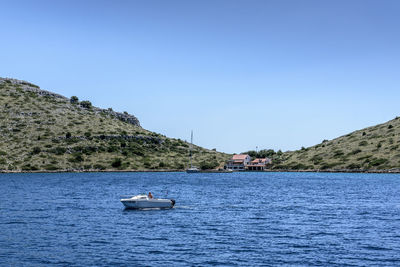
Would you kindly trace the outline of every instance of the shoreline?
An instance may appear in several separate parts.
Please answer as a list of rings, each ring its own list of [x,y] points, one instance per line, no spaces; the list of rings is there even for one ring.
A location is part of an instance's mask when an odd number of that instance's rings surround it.
[[[297,170],[273,169],[275,170],[253,171],[235,171],[231,172],[216,170],[206,170],[198,172],[200,173],[257,173],[280,172],[288,172],[311,173],[367,173],[396,174],[400,174],[400,169],[378,170],[316,170]],[[182,172],[187,172],[184,170],[178,170],[174,169],[170,170],[117,170],[113,169],[101,170],[83,170],[67,169],[65,170],[36,170],[32,171],[18,170],[0,170],[0,174],[25,173],[91,173],[114,172],[127,172],[125,173],[133,172],[152,173],[175,172],[175,173]]]

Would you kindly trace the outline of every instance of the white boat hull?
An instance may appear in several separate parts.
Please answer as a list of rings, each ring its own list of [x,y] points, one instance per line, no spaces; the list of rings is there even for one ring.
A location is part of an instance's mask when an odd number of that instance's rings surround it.
[[[200,171],[200,170],[194,167],[190,168],[185,171],[188,173],[199,173]]]
[[[171,199],[138,199],[130,198],[128,199],[121,199],[122,204],[128,209],[137,209],[156,208],[165,209],[174,207],[175,201]]]

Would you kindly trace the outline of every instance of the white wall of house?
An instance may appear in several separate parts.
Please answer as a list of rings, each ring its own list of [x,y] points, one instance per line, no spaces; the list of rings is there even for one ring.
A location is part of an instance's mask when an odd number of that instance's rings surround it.
[[[235,160],[232,159],[228,161],[228,163],[226,167],[229,169],[236,170],[244,170],[247,165],[250,164],[251,160],[251,158],[248,154],[241,163],[235,163]]]
[[[251,158],[248,154],[244,161],[245,166],[246,165],[250,164],[251,160]]]

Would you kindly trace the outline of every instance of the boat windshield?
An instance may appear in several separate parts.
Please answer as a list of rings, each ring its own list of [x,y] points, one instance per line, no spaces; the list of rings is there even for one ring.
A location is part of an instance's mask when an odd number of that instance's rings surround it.
[[[142,195],[137,195],[132,197],[132,199],[147,199],[147,195],[141,194]]]

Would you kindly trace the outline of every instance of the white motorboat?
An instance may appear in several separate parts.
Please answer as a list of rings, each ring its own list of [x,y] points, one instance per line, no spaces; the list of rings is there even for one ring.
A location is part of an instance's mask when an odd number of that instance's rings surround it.
[[[171,199],[165,199],[151,198],[147,195],[145,194],[141,194],[139,195],[133,196],[129,198],[125,198],[120,200],[127,209],[138,209],[155,208],[159,208],[163,209],[172,208],[175,204],[175,200]]]

